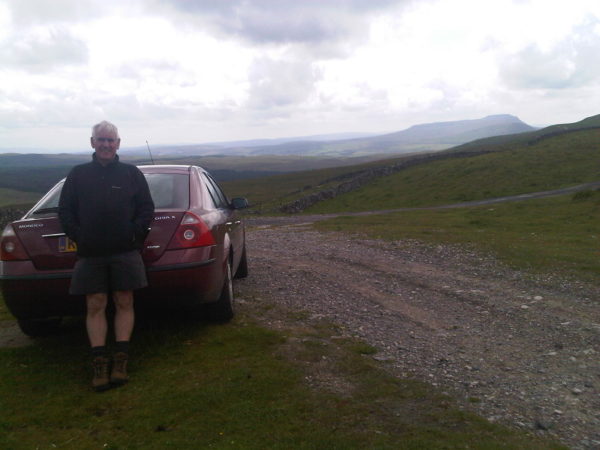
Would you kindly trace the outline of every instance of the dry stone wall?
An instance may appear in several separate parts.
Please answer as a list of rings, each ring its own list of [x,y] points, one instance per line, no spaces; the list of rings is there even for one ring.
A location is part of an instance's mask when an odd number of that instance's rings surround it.
[[[280,207],[281,212],[292,214],[301,212],[318,202],[334,198],[340,195],[359,189],[379,177],[391,175],[407,168],[434,161],[453,158],[457,158],[470,157],[486,153],[486,151],[479,151],[477,152],[461,152],[428,154],[409,157],[399,162],[387,166],[368,169],[332,178],[325,180],[322,184],[334,182],[340,182],[337,186],[312,193]]]

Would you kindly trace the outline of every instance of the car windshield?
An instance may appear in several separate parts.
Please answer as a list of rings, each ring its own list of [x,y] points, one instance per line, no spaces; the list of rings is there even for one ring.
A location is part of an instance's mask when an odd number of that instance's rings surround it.
[[[151,195],[155,204],[155,209],[187,209],[189,206],[189,175],[185,174],[173,174],[151,173],[149,174],[144,174],[148,183]],[[31,214],[38,216],[44,214],[58,213],[58,206],[63,183],[61,182],[45,195],[35,207]]]

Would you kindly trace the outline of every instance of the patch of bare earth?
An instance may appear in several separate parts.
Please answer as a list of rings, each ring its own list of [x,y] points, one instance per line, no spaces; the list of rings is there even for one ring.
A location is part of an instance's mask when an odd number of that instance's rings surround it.
[[[431,246],[412,241],[388,242],[357,238],[342,234],[316,232],[304,224],[250,221],[247,237],[251,276],[236,285],[242,299],[245,291],[258,292],[289,311],[308,313],[296,315],[296,322],[318,318],[330,320],[340,326],[341,336],[358,337],[379,350],[374,357],[393,374],[427,380],[434,386],[452,393],[489,420],[524,428],[540,434],[554,436],[573,448],[600,448],[600,311],[598,304],[600,289],[555,277],[535,278],[503,266],[491,257],[453,246]]]
[[[33,340],[21,332],[16,322],[12,320],[5,321],[0,321],[0,348],[13,348],[26,346],[32,344]]]

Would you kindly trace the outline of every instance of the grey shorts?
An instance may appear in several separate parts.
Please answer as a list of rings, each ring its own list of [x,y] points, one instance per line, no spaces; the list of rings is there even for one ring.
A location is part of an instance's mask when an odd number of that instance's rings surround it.
[[[101,293],[108,293],[112,291],[124,291],[138,289],[147,286],[147,278],[143,261],[139,252],[135,250],[134,251],[107,256],[89,257],[80,257],[75,266],[71,281],[69,293],[75,295]]]

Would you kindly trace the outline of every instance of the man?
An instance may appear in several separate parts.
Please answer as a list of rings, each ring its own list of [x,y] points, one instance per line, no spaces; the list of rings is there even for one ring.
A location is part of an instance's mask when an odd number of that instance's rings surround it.
[[[154,206],[145,177],[137,167],[120,162],[117,152],[120,146],[120,139],[116,126],[104,120],[92,128],[91,146],[95,149],[92,162],[75,166],[70,172],[63,186],[59,204],[59,218],[66,235],[77,244],[78,258],[71,281],[70,294],[86,296],[86,326],[92,352],[92,364],[94,371],[92,386],[94,390],[99,391],[128,382],[127,365],[129,354],[129,344],[134,324],[134,309],[133,290],[147,286],[146,274],[140,251],[154,213]],[[114,327],[115,337],[115,352],[109,377],[110,362],[106,347],[108,325],[106,311],[109,293],[115,305]]]

